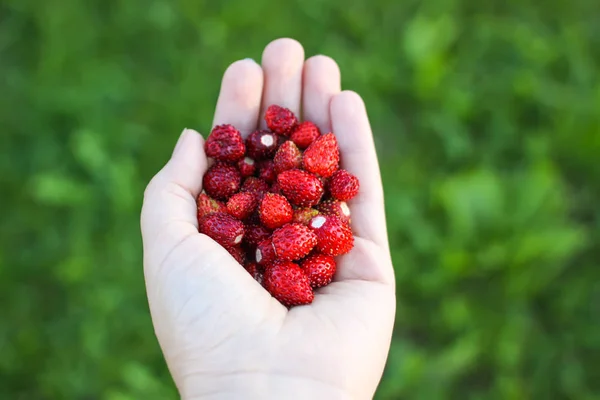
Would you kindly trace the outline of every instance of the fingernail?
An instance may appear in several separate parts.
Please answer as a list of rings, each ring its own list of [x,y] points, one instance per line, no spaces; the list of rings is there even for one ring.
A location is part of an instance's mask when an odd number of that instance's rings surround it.
[[[246,58],[243,60],[247,61],[251,61],[255,63],[257,62],[252,58]]]
[[[179,138],[173,151],[173,156],[174,156],[182,149],[188,129],[186,128],[184,128]]]

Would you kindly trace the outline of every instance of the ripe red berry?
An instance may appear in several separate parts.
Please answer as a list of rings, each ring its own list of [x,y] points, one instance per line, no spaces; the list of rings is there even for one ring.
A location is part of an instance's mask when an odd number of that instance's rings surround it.
[[[241,177],[237,169],[233,166],[218,162],[213,165],[206,173],[203,178],[203,188],[209,196],[219,200],[226,200],[240,189]]]
[[[256,169],[256,165],[253,159],[248,157],[245,157],[240,160],[239,160],[237,165],[241,175],[243,179],[244,178],[255,175]]]
[[[259,199],[266,193],[269,191],[269,185],[263,180],[259,178],[255,177],[249,177],[244,180],[240,191],[245,192],[249,192],[256,193]]]
[[[272,157],[277,149],[278,143],[277,135],[275,133],[265,130],[258,130],[251,133],[246,140],[247,155],[254,160],[258,160]]]
[[[277,174],[275,168],[274,162],[271,160],[262,160],[258,162],[258,176],[262,179],[269,184],[273,183],[275,181]]]
[[[342,221],[337,217],[332,215],[328,216],[318,215],[312,219],[308,226],[317,234],[317,244],[316,249],[321,253],[332,256],[336,256],[344,254],[348,252],[353,248],[354,240],[350,226]]]
[[[291,261],[300,259],[310,253],[313,248],[317,245],[317,236],[311,229],[304,225],[296,223],[290,223],[276,230],[272,236],[272,242],[278,259]]]
[[[227,203],[227,210],[229,214],[241,220],[248,218],[252,214],[256,208],[258,204],[258,199],[256,193],[246,192],[239,192],[230,197]]]
[[[321,134],[317,126],[313,123],[309,121],[304,121],[297,126],[294,130],[291,135],[291,140],[301,149],[305,149],[317,139]]]
[[[246,149],[245,148],[244,142],[239,131],[231,125],[219,125],[214,127],[211,133],[205,143],[205,151],[207,156],[219,161],[231,162],[235,162],[243,157]]]
[[[339,150],[336,137],[333,133],[328,133],[317,138],[306,150],[303,155],[303,168],[308,171],[325,178],[332,176],[337,169],[339,164]]]
[[[351,212],[346,202],[333,199],[320,203],[317,207],[320,212],[324,215],[332,215],[336,216],[345,223],[349,224],[351,221]]]
[[[334,173],[330,180],[328,185],[331,196],[340,201],[347,201],[353,198],[358,194],[359,188],[359,182],[358,178],[342,168]]]
[[[257,224],[253,224],[251,225],[247,225],[245,230],[244,239],[244,244],[249,247],[254,251],[259,242],[270,237],[271,231],[261,225]]]
[[[240,265],[244,265],[246,261],[246,256],[244,251],[240,245],[236,245],[236,246],[226,248],[227,250],[232,256]]]
[[[210,197],[205,193],[201,193],[197,198],[197,218],[198,220],[206,215],[217,212],[226,212],[226,206],[221,202]]]
[[[282,192],[292,204],[301,207],[310,207],[317,204],[323,195],[324,189],[322,182],[314,175],[308,172],[297,169],[285,171],[278,175],[277,180]]]
[[[233,247],[241,243],[244,233],[244,227],[243,223],[226,213],[215,213],[204,216],[199,222],[199,232],[208,236],[224,247],[227,248]]]
[[[288,136],[295,127],[297,125],[298,121],[296,117],[291,110],[277,105],[272,105],[268,107],[265,116],[265,120],[269,129],[278,134]]]
[[[291,221],[293,216],[293,211],[292,207],[288,201],[284,196],[278,194],[266,193],[260,203],[259,210],[260,222],[266,227],[270,229],[276,229]]]
[[[276,260],[276,254],[272,242],[271,238],[268,238],[258,243],[256,250],[255,257],[256,262],[261,265],[268,265],[272,263]]]
[[[293,218],[292,221],[296,223],[300,223],[304,225],[308,225],[312,218],[318,215],[319,211],[313,208],[299,208],[294,210]]]
[[[332,280],[336,270],[336,263],[333,257],[331,256],[316,253],[308,256],[302,261],[300,265],[309,279],[310,284],[314,289],[328,285]]]
[[[302,155],[300,151],[296,145],[291,141],[287,141],[281,145],[277,151],[273,159],[276,173],[278,174],[286,170],[297,169],[301,167],[302,163]]]
[[[314,295],[308,278],[304,272],[297,264],[287,261],[278,261],[266,268],[263,279],[263,285],[270,294],[282,304],[288,307],[296,305],[310,304],[314,300]]]

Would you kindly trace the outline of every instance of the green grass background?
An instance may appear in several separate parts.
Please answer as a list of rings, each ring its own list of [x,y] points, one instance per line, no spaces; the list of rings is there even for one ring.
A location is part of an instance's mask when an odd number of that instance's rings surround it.
[[[344,88],[356,90],[364,96],[375,133],[385,186],[389,232],[398,284],[398,311],[393,345],[377,399],[600,399],[600,6],[596,0],[499,1],[449,0],[257,1],[155,0],[1,0],[0,5],[0,293],[0,399],[83,399],[113,400],[177,398],[154,335],[143,288],[139,218],[142,193],[147,181],[165,163],[183,126],[209,131],[221,75],[229,63],[244,57],[259,59],[263,47],[272,39],[287,35],[302,41],[308,55],[323,53],[334,57],[342,68]]]

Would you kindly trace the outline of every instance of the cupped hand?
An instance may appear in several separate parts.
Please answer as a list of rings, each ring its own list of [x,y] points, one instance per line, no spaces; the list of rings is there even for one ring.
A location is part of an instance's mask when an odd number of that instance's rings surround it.
[[[389,349],[395,312],[395,283],[388,245],[380,174],[371,131],[364,103],[355,92],[341,90],[339,67],[331,58],[319,55],[305,60],[303,47],[292,39],[279,39],[266,46],[262,58],[262,66],[251,60],[237,61],[228,68],[223,78],[213,124],[233,124],[245,135],[265,124],[263,118],[266,107],[272,104],[285,106],[304,119],[314,121],[323,132],[333,131],[338,138],[343,167],[358,177],[361,185],[359,195],[349,202],[356,245],[350,253],[338,258],[337,272],[331,285],[316,290],[313,304],[288,309],[280,304],[233,259],[227,251],[197,230],[195,199],[202,189],[202,177],[208,166],[201,135],[191,129],[184,130],[167,164],[150,182],[145,192],[141,219],[146,287],[155,331],[177,388],[184,399],[216,398],[221,399],[371,399],[381,378]]]

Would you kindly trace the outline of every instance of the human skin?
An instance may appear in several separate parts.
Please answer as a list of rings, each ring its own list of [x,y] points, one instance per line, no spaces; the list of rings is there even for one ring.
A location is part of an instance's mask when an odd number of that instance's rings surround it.
[[[292,39],[279,39],[270,43],[263,52],[261,65],[249,59],[233,62],[224,75],[212,125],[228,123],[237,127],[245,136],[258,127],[266,127],[263,118],[266,107],[272,104],[285,106],[304,119],[314,121],[323,132],[334,131],[338,140],[344,167],[360,179],[360,194],[349,202],[356,244],[351,252],[338,258],[337,272],[331,285],[316,290],[313,304],[287,309],[272,297],[221,247],[208,237],[198,232],[195,199],[202,189],[202,177],[210,163],[203,150],[203,138],[198,132],[188,129],[183,131],[167,164],[159,171],[146,188],[141,216],[146,287],[155,332],[175,383],[182,399],[372,399],[382,375],[389,350],[395,314],[395,279],[388,244],[381,179],[371,130],[364,103],[358,94],[341,90],[339,67],[331,58],[319,55],[305,60],[303,47]]]

